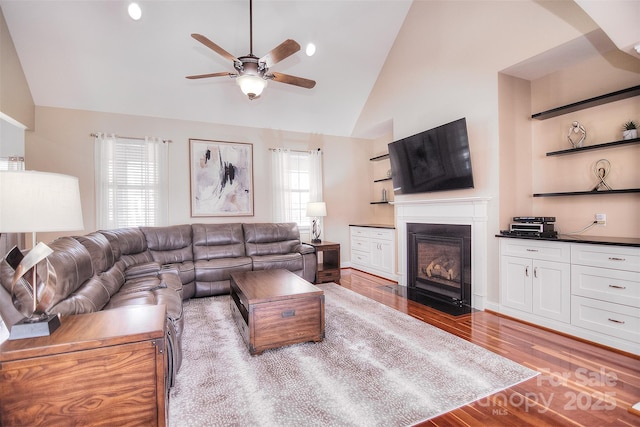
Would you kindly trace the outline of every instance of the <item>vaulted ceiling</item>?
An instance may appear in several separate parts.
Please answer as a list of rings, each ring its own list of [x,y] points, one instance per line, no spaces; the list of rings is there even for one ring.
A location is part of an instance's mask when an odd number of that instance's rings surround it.
[[[234,71],[232,63],[192,38],[191,33],[202,34],[236,57],[249,54],[249,0],[141,0],[142,18],[136,22],[127,15],[128,0],[0,0],[1,7],[36,105],[177,119],[334,135],[350,136],[412,3],[408,0],[257,0],[253,2],[253,52],[258,58],[289,38],[298,41],[303,49],[274,66],[271,70],[315,80],[318,84],[311,90],[271,81],[260,98],[250,101],[229,77],[194,80],[185,79],[188,75]],[[635,55],[632,48],[640,33],[632,18],[640,9],[640,1],[610,0],[616,7],[605,8],[591,0],[576,0],[606,32],[599,30],[505,70],[517,76],[531,79],[562,65],[563,60],[600,53],[615,48],[610,38],[621,48]],[[317,53],[309,58],[303,50],[308,42],[317,44]],[[612,25],[612,16],[622,18],[621,25]],[[406,66],[411,68],[411,58],[406,58]]]
[[[0,4],[36,105],[150,116],[337,135],[349,135],[367,98],[411,4],[410,0],[316,1],[255,0],[253,4],[253,51],[259,58],[287,39],[295,39],[302,47],[301,51],[275,65],[272,71],[313,79],[318,83],[311,90],[271,81],[260,98],[250,101],[229,76],[190,81],[184,76],[234,70],[231,63],[191,37],[192,32],[202,34],[236,57],[249,54],[249,0],[169,1],[139,1],[143,17],[136,22],[127,15],[128,1],[2,0]],[[303,50],[308,42],[316,43],[317,53],[309,58]]]

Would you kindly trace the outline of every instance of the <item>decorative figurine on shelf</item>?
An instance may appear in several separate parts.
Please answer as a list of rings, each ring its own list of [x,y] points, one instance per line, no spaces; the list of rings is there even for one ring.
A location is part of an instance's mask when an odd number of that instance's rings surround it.
[[[611,166],[610,162],[606,159],[600,159],[595,163],[593,172],[599,181],[592,191],[609,190],[613,189],[606,183],[605,179],[611,170]]]
[[[573,148],[578,148],[582,147],[583,143],[587,136],[585,128],[577,121],[573,121],[571,126],[569,129],[567,138]],[[578,141],[576,143],[574,139]]]
[[[382,191],[382,202],[386,202],[388,201],[387,198],[387,193],[386,189],[383,188]]]

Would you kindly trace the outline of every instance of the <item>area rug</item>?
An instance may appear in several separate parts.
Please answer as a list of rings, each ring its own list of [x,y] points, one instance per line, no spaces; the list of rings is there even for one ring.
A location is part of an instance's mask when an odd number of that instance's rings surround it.
[[[183,336],[183,364],[170,395],[169,426],[401,426],[415,424],[487,396],[535,376],[536,372],[455,336],[330,282],[320,286],[325,291],[325,339],[318,343],[304,343],[266,351],[259,356],[250,356],[230,313],[228,296],[192,299],[185,306],[185,328]]]

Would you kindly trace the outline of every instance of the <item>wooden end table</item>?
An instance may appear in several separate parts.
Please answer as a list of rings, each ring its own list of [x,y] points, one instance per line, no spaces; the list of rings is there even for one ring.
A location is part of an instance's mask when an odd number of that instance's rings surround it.
[[[63,317],[59,328],[49,336],[6,341],[0,345],[0,425],[109,425],[124,425],[133,424],[163,426],[167,423],[168,397],[166,385],[165,340],[166,309],[164,305],[126,307],[87,314]]]
[[[314,247],[318,256],[318,259],[316,271],[315,283],[334,282],[339,283],[340,277],[340,244],[338,243],[324,241],[319,243],[307,242],[303,242]],[[321,254],[322,262],[320,262],[320,256]]]
[[[241,272],[231,274],[231,291],[230,308],[234,319],[249,350],[252,355],[260,354],[265,350],[307,341],[323,341],[325,332],[324,303],[324,291],[289,271],[280,269]]]

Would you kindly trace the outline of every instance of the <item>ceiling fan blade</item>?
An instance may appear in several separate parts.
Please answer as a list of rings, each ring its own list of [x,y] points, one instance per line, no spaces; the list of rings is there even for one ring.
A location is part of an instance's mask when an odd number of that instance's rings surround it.
[[[206,37],[200,34],[195,33],[191,35],[192,37],[203,44],[211,49],[223,57],[235,63],[240,61],[236,57],[231,54],[213,42]]]
[[[276,72],[271,73],[272,77],[273,75],[273,80],[279,82],[298,86],[309,89],[313,88],[316,84],[316,82],[312,80],[308,79]]]
[[[196,75],[186,76],[187,79],[197,79],[215,77],[225,76],[232,77],[236,75],[237,74],[226,72],[217,72],[219,73],[215,73]]]
[[[295,41],[291,39],[287,39],[282,43],[261,58],[260,57],[259,63],[265,63],[266,68],[268,68],[297,52],[300,50],[300,45]]]

